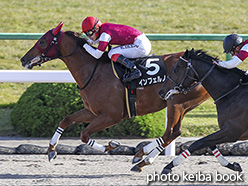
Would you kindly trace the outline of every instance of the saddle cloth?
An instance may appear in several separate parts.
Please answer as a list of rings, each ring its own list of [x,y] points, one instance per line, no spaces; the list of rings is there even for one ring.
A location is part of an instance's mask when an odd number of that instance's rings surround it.
[[[125,67],[118,63],[111,61],[112,65],[112,68],[115,75],[122,83],[125,87],[126,104],[129,117],[129,118],[133,118],[137,115],[136,110],[136,88],[138,87],[142,87],[158,83],[163,83],[166,79],[164,64],[163,60],[162,60],[161,56],[147,56],[147,57],[135,59],[130,59],[132,63],[134,63],[140,71],[141,71],[142,75],[140,78],[136,79],[131,82],[123,82],[123,76],[126,72],[127,74],[127,69]]]
[[[147,56],[147,57],[135,59],[130,59],[132,63],[134,63],[141,72],[142,74],[142,76],[134,81],[136,82],[136,87],[141,87],[150,85],[163,82],[167,79],[166,78],[164,64],[163,60],[162,60],[161,56]],[[123,83],[126,88],[128,87],[128,83],[122,81],[123,80],[123,76],[127,71],[127,69],[120,64],[112,61],[112,66],[114,73],[117,78],[121,80],[122,84]]]

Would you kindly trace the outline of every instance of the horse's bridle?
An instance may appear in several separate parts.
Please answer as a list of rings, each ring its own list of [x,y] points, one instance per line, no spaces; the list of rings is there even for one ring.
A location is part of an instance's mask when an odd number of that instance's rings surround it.
[[[76,53],[77,50],[79,46],[79,45],[78,41],[75,48],[69,55],[62,56],[59,46],[59,36],[60,36],[62,32],[60,30],[55,36],[52,32],[52,30],[49,31],[49,32],[53,37],[49,45],[44,52],[41,52],[41,49],[35,45],[35,46],[40,52],[41,54],[42,55],[37,57],[32,60],[33,61],[37,60],[39,62],[35,63],[39,65],[40,67],[41,65],[41,64],[47,61],[48,61],[59,58],[59,59],[69,57]],[[77,86],[78,89],[81,90],[85,89],[88,85],[93,77],[94,74],[99,63],[99,61],[97,61],[97,62],[93,71],[93,72],[90,77],[86,84],[82,87]],[[47,57],[48,50],[49,51],[52,47],[54,45],[56,46],[57,54],[56,56],[52,57]],[[32,62],[31,65],[32,67]]]
[[[59,41],[59,36],[60,36],[62,32],[60,31],[55,35],[54,36],[51,30],[48,32],[53,35],[53,39],[51,41],[49,45],[44,52],[41,53],[40,60],[37,64],[40,66],[41,66],[41,64],[47,61],[48,61],[59,58],[62,59],[60,58],[65,58],[71,56],[76,53],[76,52],[78,48],[78,43],[77,43],[75,48],[74,49],[69,55],[63,56],[62,56],[59,46],[58,39]],[[57,54],[56,56],[52,57],[47,57],[47,52],[51,49],[54,44],[56,46]],[[37,47],[36,48],[39,50]]]
[[[214,63],[205,75],[199,80],[199,76],[197,72],[192,65],[192,60],[190,57],[188,60],[183,58],[184,57],[180,57],[180,60],[177,61],[169,75],[168,74],[167,79],[173,83],[175,85],[173,89],[179,92],[179,93],[183,93],[186,94],[186,93],[194,88],[203,82],[212,71],[216,65]],[[170,76],[171,74],[175,69],[177,65],[180,61],[187,63],[187,67],[186,68],[185,73],[182,79],[179,83],[176,83]],[[187,78],[189,78],[197,82],[193,84],[185,88],[183,86],[184,83]],[[196,77],[196,78],[190,76],[189,73],[191,69]]]

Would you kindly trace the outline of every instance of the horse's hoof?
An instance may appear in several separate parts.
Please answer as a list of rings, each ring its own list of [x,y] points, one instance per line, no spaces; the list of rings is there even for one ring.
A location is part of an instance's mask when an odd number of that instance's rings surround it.
[[[172,169],[169,169],[165,167],[162,171],[161,174],[161,175],[166,174],[166,175],[170,173],[171,171],[172,173]]]
[[[138,167],[140,166],[134,165],[136,166],[132,167],[131,171],[136,172],[142,172],[142,168]]]
[[[132,164],[135,164],[141,161],[143,159],[139,157],[134,157],[132,161]]]
[[[49,162],[52,162],[57,156],[57,152],[56,151],[52,151],[48,154],[48,158]]]
[[[234,162],[233,165],[233,170],[235,171],[242,172],[242,169],[239,163]]]
[[[226,167],[234,171],[242,172],[242,169],[239,163],[233,162],[235,163],[231,164],[229,163]]]
[[[110,141],[109,144],[112,148],[116,149],[116,148],[120,147],[121,144],[119,142],[115,141]]]

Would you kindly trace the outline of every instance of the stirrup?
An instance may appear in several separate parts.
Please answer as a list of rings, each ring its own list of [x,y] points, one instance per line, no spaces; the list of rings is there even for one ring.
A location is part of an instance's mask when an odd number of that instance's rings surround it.
[[[141,77],[141,73],[137,68],[135,71],[124,74],[123,78],[123,82],[130,82],[135,79],[139,79],[137,78]]]

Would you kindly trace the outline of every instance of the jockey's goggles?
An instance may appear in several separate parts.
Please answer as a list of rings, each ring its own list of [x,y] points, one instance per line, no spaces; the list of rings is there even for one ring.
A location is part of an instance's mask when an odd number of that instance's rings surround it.
[[[87,30],[89,31],[85,32],[86,36],[91,37],[95,32],[95,30],[91,29],[92,30]]]
[[[236,49],[236,45],[233,49],[234,50],[232,50],[229,52],[233,57],[237,51]]]
[[[229,52],[231,53],[230,54],[233,56],[235,53],[235,51],[233,50]]]
[[[86,36],[91,37],[95,32],[95,26],[97,25],[98,21],[94,24],[94,25],[92,29],[88,30],[89,31],[85,32]]]

